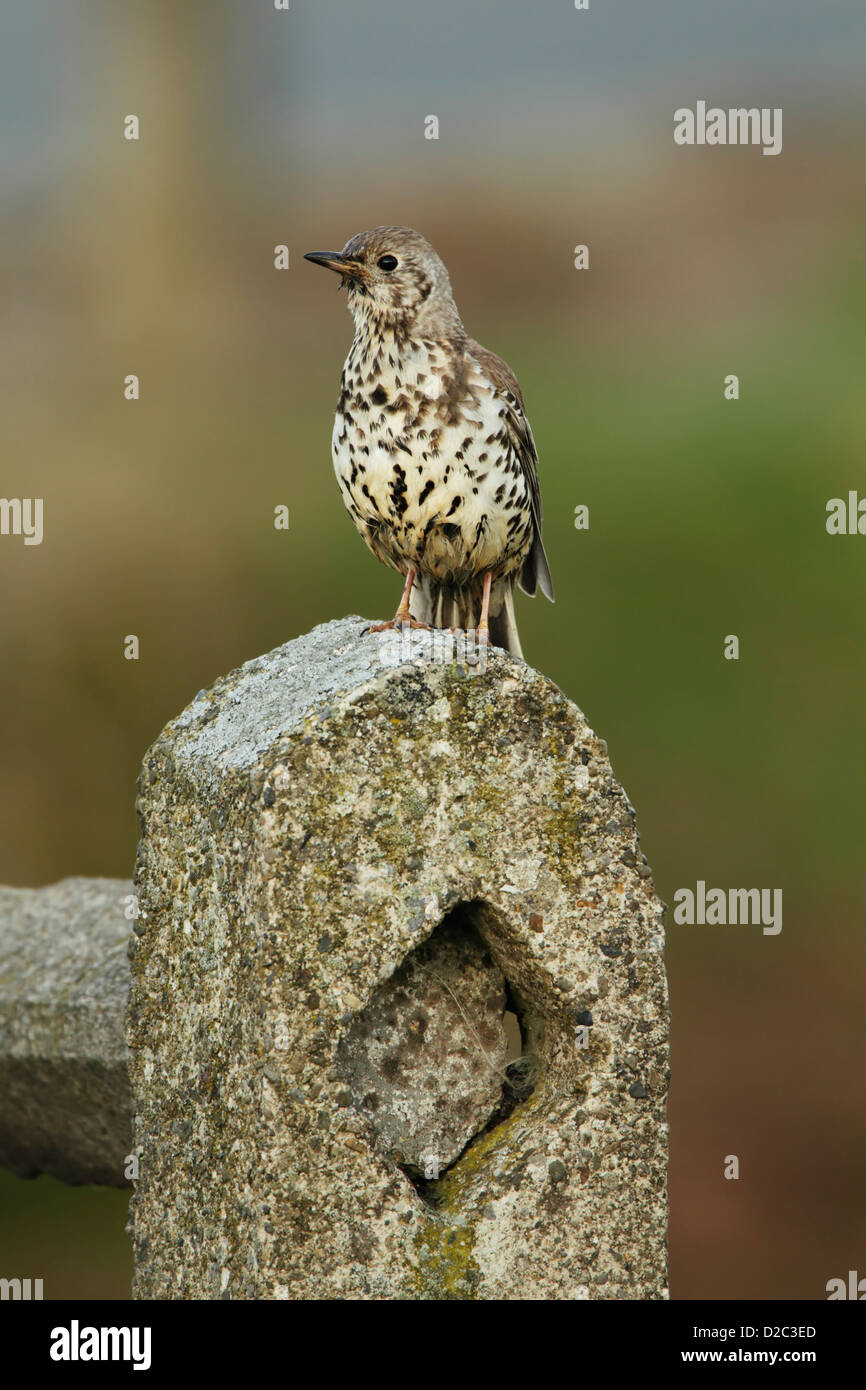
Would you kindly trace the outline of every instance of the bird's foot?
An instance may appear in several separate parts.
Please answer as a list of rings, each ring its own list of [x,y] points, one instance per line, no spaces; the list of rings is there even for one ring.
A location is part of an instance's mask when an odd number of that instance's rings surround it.
[[[430,631],[430,625],[415,619],[407,613],[398,613],[395,618],[389,621],[369,626],[366,631],[370,633],[376,633],[389,630],[395,630],[399,631],[405,628]]]

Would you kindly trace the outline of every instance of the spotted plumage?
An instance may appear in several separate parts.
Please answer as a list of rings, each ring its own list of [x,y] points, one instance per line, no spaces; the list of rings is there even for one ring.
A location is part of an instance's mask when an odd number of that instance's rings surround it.
[[[381,560],[407,577],[395,623],[473,628],[510,652],[522,656],[512,605],[515,581],[530,595],[539,587],[552,600],[552,584],[543,545],[536,450],[517,380],[504,362],[468,336],[457,311],[445,265],[427,241],[409,228],[381,227],[351,238],[341,252],[309,253],[307,258],[341,274],[354,320],[354,338],[343,369],[332,440],[334,467],[345,505],[369,548]]]

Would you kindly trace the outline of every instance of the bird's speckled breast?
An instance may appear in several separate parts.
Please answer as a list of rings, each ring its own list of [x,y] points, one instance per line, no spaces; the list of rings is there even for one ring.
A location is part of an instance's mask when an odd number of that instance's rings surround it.
[[[474,357],[446,344],[404,340],[378,334],[374,338],[362,328],[357,334],[345,364],[332,441],[334,467],[346,505],[368,545],[379,558],[403,571],[410,563],[422,573],[451,584],[467,584],[486,569],[505,575],[519,569],[532,541],[532,517],[526,481],[510,435],[506,416],[509,397],[498,393]]]

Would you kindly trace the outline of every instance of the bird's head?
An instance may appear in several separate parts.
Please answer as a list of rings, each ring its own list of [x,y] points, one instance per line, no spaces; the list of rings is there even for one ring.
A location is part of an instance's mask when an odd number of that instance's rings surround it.
[[[338,273],[348,292],[348,304],[356,323],[367,321],[381,330],[387,328],[400,334],[441,337],[462,329],[446,268],[435,250],[419,233],[405,227],[385,226],[353,236],[340,252],[309,252],[304,258]]]

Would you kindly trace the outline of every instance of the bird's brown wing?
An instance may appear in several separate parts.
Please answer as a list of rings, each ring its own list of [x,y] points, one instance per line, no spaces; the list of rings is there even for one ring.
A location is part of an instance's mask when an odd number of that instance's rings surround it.
[[[500,358],[470,338],[466,344],[466,350],[477,362],[506,406],[506,423],[515,452],[520,462],[529,492],[534,526],[533,543],[522,568],[519,583],[524,592],[532,596],[539,586],[544,594],[553,602],[553,586],[542,537],[542,507],[538,474],[538,455],[518,381],[510,367]]]

